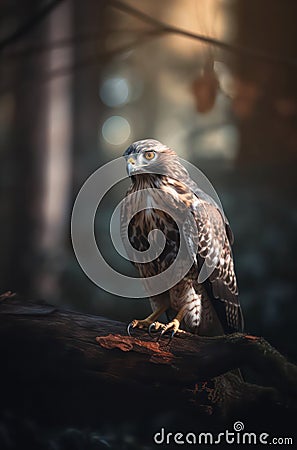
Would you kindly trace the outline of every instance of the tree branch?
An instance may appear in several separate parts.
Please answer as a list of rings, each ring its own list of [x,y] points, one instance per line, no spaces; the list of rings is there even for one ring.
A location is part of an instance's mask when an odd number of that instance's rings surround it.
[[[37,10],[37,12],[30,17],[13,32],[2,40],[0,42],[0,51],[3,51],[7,47],[17,42],[27,34],[31,32],[39,23],[51,13],[63,0],[53,0],[42,7]]]
[[[168,25],[144,12],[125,3],[119,0],[110,0],[109,5],[112,7],[138,19],[145,23],[152,25],[165,32],[174,34],[200,41],[215,47],[237,54],[269,62],[270,63],[284,65],[282,64],[288,65],[293,67],[297,67],[297,59],[279,55],[270,54],[260,50],[229,43],[219,40],[215,38],[184,30],[178,27]]]
[[[241,334],[209,338],[197,336],[186,333],[176,338],[168,345],[167,339],[156,342],[145,332],[135,329],[135,337],[127,337],[125,324],[101,317],[86,315],[71,311],[66,311],[53,306],[25,301],[9,295],[0,297],[0,335],[1,377],[7,380],[14,380],[17,385],[43,379],[46,383],[84,380],[85,384],[96,383],[96,390],[100,385],[100,395],[110,395],[115,389],[119,389],[122,397],[132,396],[137,388],[152,406],[165,392],[168,406],[168,389],[174,399],[179,398],[180,404],[195,403],[196,407],[208,403],[211,408],[213,401],[222,409],[231,411],[243,399],[247,402],[263,401],[286,403],[289,397],[295,403],[297,391],[297,367],[289,362],[262,338]],[[235,368],[249,366],[266,381],[266,387],[253,385],[244,382],[238,377]],[[19,367],[26,368],[21,374],[21,381]]]

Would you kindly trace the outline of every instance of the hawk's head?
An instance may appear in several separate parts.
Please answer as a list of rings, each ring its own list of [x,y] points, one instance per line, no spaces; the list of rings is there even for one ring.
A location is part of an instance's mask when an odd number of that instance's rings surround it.
[[[124,154],[127,164],[127,169],[128,175],[134,178],[134,176],[140,176],[150,174],[162,174],[166,173],[166,175],[176,179],[187,173],[185,169],[181,164],[177,155],[173,150],[154,139],[147,139],[133,142],[127,149]]]

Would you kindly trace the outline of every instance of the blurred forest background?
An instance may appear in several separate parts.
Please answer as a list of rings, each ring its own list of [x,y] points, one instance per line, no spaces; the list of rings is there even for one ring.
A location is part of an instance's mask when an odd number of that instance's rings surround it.
[[[84,181],[101,165],[121,155],[132,141],[152,137],[173,147],[181,157],[187,159],[204,171],[218,192],[235,235],[234,254],[246,327],[249,332],[262,335],[292,360],[297,360],[296,340],[297,288],[296,265],[297,241],[296,236],[297,212],[296,208],[297,110],[297,3],[287,0],[170,0],[80,1],[2,0],[0,8],[0,43],[1,61],[0,84],[0,179],[1,191],[0,232],[1,250],[0,257],[1,291],[9,290],[75,309],[126,321],[143,316],[149,309],[145,301],[115,297],[101,290],[88,279],[78,265],[71,245],[70,222],[73,202]],[[112,202],[106,201],[97,218],[98,241],[108,238],[108,217]],[[111,195],[119,202],[123,197],[127,183]],[[123,262],[112,255],[114,265],[120,266]]]

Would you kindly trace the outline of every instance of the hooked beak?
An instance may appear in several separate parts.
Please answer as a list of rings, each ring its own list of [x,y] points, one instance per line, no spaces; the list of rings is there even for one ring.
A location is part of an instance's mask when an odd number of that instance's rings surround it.
[[[126,167],[128,175],[131,176],[136,169],[137,165],[136,167],[136,161],[133,157],[129,157],[127,161],[127,167]]]

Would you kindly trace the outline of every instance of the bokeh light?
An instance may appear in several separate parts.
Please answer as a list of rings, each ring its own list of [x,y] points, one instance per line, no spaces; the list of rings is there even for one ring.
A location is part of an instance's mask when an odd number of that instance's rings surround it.
[[[104,80],[100,88],[100,95],[101,99],[107,106],[112,107],[117,107],[126,104],[129,99],[129,87],[127,79],[118,76],[116,77],[111,77]]]
[[[112,116],[107,119],[104,123],[102,127],[102,133],[104,140],[113,145],[120,145],[126,142],[129,137],[131,132],[131,128],[129,123],[124,117],[120,116]]]

